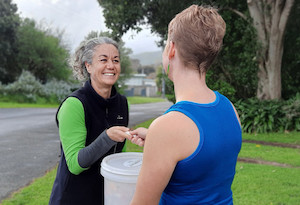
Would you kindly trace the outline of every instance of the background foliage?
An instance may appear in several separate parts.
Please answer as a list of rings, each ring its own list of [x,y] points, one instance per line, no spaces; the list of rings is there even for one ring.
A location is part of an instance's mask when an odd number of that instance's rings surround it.
[[[217,87],[214,85],[210,85],[211,82],[222,81],[222,83],[215,83],[219,85],[229,84],[235,91],[234,95],[235,99],[245,99],[255,97],[257,88],[257,72],[258,70],[256,61],[257,49],[259,48],[256,37],[256,32],[253,28],[246,1],[230,0],[197,0],[199,1],[187,0],[177,1],[176,4],[169,0],[164,1],[156,0],[138,0],[124,1],[98,0],[99,4],[104,8],[104,14],[106,26],[111,29],[115,38],[120,38],[127,30],[132,29],[139,31],[141,25],[146,24],[151,26],[152,32],[158,34],[161,38],[159,45],[163,46],[164,42],[167,37],[167,27],[170,20],[178,13],[192,4],[208,4],[218,7],[221,14],[227,24],[226,32],[223,49],[215,63],[212,67],[213,72],[210,76],[208,85],[212,87]],[[289,79],[293,76],[299,76],[300,71],[299,66],[299,55],[295,52],[299,47],[299,41],[300,23],[299,19],[300,15],[299,1],[297,1],[293,8],[287,28],[285,43],[285,52],[282,72],[283,84],[282,96],[286,99],[292,97],[298,89],[300,85],[299,80],[294,80],[291,84]],[[244,15],[243,18],[232,10],[238,11]],[[113,6],[116,3],[117,7]],[[172,95],[174,93],[167,93]]]
[[[11,0],[1,0],[0,3],[0,81],[3,83],[11,82],[15,79],[16,75],[15,73],[19,74],[18,69],[15,65],[15,60],[17,52],[17,32],[20,22],[20,17],[16,14],[17,10],[17,6],[11,3]]]
[[[79,83],[72,83],[64,81],[60,81],[56,79],[53,79],[44,84],[41,83],[33,74],[28,71],[23,71],[17,80],[9,84],[5,85],[0,84],[0,97],[2,102],[8,101],[8,102],[12,101],[22,103],[54,103],[56,104],[62,101],[66,96],[79,87]]]
[[[250,133],[258,133],[291,131],[293,130],[300,131],[300,92],[292,98],[286,101],[281,100],[279,101],[263,101],[253,98],[245,100],[239,100],[234,104],[239,114],[242,125],[243,132]]]
[[[132,51],[124,46],[124,42],[120,41],[121,36],[130,29],[141,30],[141,25],[146,24],[151,26],[152,32],[157,34],[162,38],[158,45],[163,46],[167,36],[167,27],[170,20],[180,11],[192,4],[208,4],[216,6],[227,24],[226,32],[223,49],[207,74],[207,83],[209,87],[220,92],[232,100],[239,110],[243,124],[244,132],[264,132],[286,130],[299,130],[299,108],[300,66],[300,53],[295,51],[300,50],[300,1],[295,1],[289,19],[285,36],[282,66],[282,100],[261,102],[256,99],[257,81],[257,74],[256,53],[259,46],[256,42],[256,34],[250,19],[246,1],[230,0],[185,0],[174,2],[170,0],[163,1],[159,0],[97,0],[103,8],[106,24],[111,30],[106,33],[93,31],[85,38],[102,35],[110,36],[120,43],[122,75],[117,86],[121,93],[126,87],[123,82],[131,74],[131,68],[129,56]],[[81,85],[73,79],[67,61],[70,55],[70,51],[62,39],[64,32],[47,28],[31,19],[21,19],[17,13],[17,6],[10,0],[1,0],[0,5],[0,95],[2,101],[35,102],[41,101],[50,102],[57,102],[79,86]],[[157,84],[161,91],[163,80],[165,84],[166,95],[170,101],[175,102],[173,83],[162,73],[162,68],[157,68]],[[244,14],[247,18],[241,18],[232,8]]]
[[[14,66],[18,66],[20,70],[25,70],[29,71],[38,79],[43,83],[54,78],[60,80],[67,79],[71,73],[67,63],[67,59],[69,56],[69,52],[67,48],[61,43],[59,37],[54,35],[54,31],[50,29],[46,29],[42,30],[37,23],[33,20],[26,18],[22,22],[18,30],[18,53],[17,62]]]

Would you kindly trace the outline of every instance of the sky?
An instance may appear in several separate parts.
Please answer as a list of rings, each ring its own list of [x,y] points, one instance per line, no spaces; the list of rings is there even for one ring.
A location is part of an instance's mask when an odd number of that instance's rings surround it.
[[[12,2],[16,4],[18,8],[18,12],[22,18],[27,17],[33,19],[38,23],[42,23],[43,26],[48,27],[54,30],[58,29],[60,30],[64,30],[64,40],[70,47],[73,52],[84,38],[91,31],[108,31],[105,25],[105,20],[102,14],[102,10],[97,0],[12,0]],[[151,34],[150,29],[144,26],[142,31],[138,33],[134,31],[129,31],[123,35],[122,39],[125,43],[125,47],[132,49],[134,55],[145,52],[157,51],[162,50],[155,43],[159,41],[159,37],[155,34]]]

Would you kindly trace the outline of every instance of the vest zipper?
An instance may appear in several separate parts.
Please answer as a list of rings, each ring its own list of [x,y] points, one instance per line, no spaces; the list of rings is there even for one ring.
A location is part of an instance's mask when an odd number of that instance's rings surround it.
[[[108,108],[106,106],[106,118],[108,118]]]
[[[105,110],[106,114],[106,119],[108,120],[108,107],[106,107],[106,112]],[[117,143],[114,147],[114,152],[112,153],[116,153]],[[109,124],[108,122],[106,123]]]

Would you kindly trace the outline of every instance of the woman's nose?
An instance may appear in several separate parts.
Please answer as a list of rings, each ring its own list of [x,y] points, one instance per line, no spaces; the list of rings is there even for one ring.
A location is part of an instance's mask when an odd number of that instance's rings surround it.
[[[107,68],[113,68],[114,64],[113,66],[113,61],[112,60],[108,60],[107,63]]]

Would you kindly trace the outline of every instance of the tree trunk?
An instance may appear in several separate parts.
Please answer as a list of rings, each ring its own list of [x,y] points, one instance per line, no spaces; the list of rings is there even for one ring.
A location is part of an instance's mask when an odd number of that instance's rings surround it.
[[[281,99],[281,66],[283,50],[284,34],[289,14],[294,3],[294,0],[247,0],[248,8],[251,16],[253,20],[253,24],[257,31],[258,40],[261,46],[257,56],[259,69],[258,74],[258,82],[257,97],[262,100],[277,99]]]

